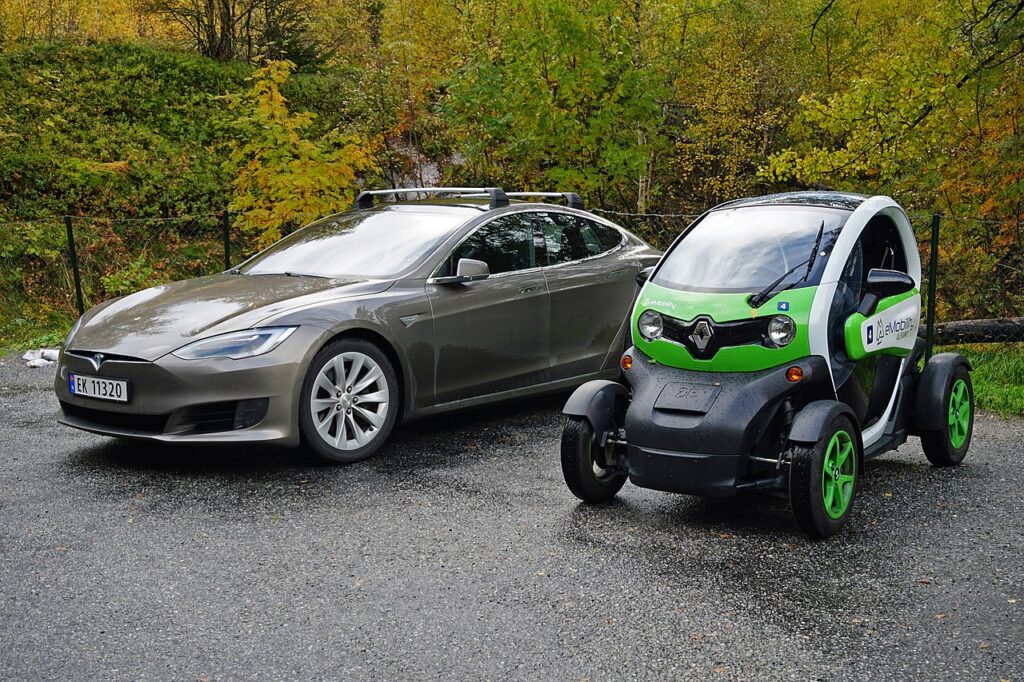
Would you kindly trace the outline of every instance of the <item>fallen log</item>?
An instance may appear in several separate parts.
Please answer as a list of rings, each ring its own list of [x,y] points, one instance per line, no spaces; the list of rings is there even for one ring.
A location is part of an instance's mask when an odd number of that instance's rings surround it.
[[[1024,342],[1024,317],[1009,318],[983,319],[945,322],[936,324],[934,343],[940,345],[979,343]]]

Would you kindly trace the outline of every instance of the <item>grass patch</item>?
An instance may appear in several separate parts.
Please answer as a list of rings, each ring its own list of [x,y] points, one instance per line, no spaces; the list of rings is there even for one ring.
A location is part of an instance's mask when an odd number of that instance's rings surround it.
[[[1009,414],[1024,415],[1024,342],[1014,344],[981,344],[943,347],[936,352],[946,351],[959,352],[969,359],[973,367],[972,378],[977,408],[998,412],[1004,416]]]
[[[61,345],[75,319],[67,313],[54,311],[43,313],[32,313],[21,310],[9,316],[0,317],[0,354],[23,351],[28,349],[48,347],[53,349]]]

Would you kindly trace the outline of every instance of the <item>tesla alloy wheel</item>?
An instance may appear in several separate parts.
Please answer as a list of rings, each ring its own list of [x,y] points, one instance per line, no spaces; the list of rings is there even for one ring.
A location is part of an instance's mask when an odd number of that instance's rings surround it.
[[[342,339],[328,345],[317,354],[307,371],[300,399],[300,425],[303,442],[323,458],[334,462],[351,463],[370,457],[383,445],[394,426],[399,408],[399,394],[396,374],[386,355],[373,343],[355,339]]]

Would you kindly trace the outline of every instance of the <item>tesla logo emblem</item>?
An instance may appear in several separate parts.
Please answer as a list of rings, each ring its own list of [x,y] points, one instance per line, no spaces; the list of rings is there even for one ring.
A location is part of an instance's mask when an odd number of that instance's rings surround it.
[[[689,338],[701,352],[705,350],[713,335],[713,330],[706,320],[700,320],[694,329]]]
[[[98,353],[93,355],[88,358],[94,369],[98,371],[105,358],[103,354]]]

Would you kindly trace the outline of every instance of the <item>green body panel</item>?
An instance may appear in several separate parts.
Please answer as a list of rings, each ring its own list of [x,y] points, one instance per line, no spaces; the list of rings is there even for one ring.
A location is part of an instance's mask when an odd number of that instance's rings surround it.
[[[817,287],[798,288],[780,293],[755,310],[746,303],[749,293],[710,293],[681,291],[647,283],[636,302],[631,318],[631,331],[634,345],[658,363],[683,369],[713,372],[751,372],[775,367],[810,355],[808,328],[808,319]],[[690,321],[701,315],[706,315],[720,323],[756,318],[766,318],[781,314],[790,316],[796,324],[796,336],[790,344],[782,348],[772,348],[754,344],[723,348],[710,360],[695,359],[684,346],[662,339],[647,341],[638,333],[637,324],[639,315],[646,310],[651,310],[685,321]],[[788,310],[781,311],[777,308],[781,302],[788,303]]]
[[[861,334],[861,327],[871,316],[866,316],[856,311],[844,322],[844,339],[847,356],[854,360],[859,360],[866,357],[870,352],[865,348]],[[880,300],[872,316],[884,311],[908,299],[918,295],[920,291],[916,288],[908,292]],[[893,355],[899,357],[907,357],[910,353],[910,349],[890,347],[876,351],[872,353]]]

